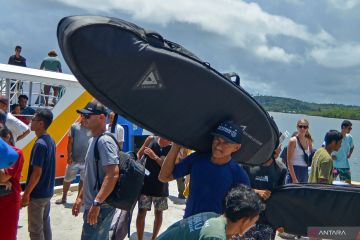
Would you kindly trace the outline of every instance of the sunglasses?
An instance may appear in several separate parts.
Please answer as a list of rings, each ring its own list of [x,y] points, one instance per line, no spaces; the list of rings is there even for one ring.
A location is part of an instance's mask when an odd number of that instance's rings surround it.
[[[298,125],[297,127],[300,129],[308,129],[308,126],[304,125]]]
[[[88,119],[93,115],[99,115],[101,114],[91,113],[89,114],[81,114],[82,117],[86,119]]]

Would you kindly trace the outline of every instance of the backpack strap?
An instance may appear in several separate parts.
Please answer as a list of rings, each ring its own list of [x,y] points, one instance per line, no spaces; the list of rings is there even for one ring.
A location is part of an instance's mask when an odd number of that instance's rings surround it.
[[[101,186],[102,183],[100,182],[99,171],[99,163],[100,159],[98,146],[98,142],[101,137],[105,135],[106,135],[112,138],[114,141],[119,150],[120,148],[118,144],[118,143],[115,138],[111,133],[105,132],[104,131],[95,141],[94,151],[94,155],[96,170],[96,183],[94,187],[94,190],[100,190]]]

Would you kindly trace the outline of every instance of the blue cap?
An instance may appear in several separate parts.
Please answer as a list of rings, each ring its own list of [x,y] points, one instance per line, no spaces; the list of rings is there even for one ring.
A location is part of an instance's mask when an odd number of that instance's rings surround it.
[[[18,154],[13,148],[0,138],[0,153],[1,151],[0,160],[0,169],[4,168],[8,168],[12,166],[17,160],[18,158]]]
[[[242,144],[241,143],[243,132],[243,130],[241,126],[231,121],[224,121],[226,122],[222,122],[212,133],[212,135],[220,137],[226,141],[230,143]]]

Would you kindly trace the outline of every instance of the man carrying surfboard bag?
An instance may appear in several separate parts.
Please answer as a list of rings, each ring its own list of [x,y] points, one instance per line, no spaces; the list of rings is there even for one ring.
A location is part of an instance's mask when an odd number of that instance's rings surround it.
[[[237,184],[244,184],[250,186],[249,178],[245,171],[232,158],[231,154],[237,151],[241,148],[241,143],[243,131],[239,125],[231,121],[222,122],[212,133],[213,137],[212,148],[212,152],[208,153],[202,153],[196,152],[183,159],[179,164],[175,165],[176,158],[181,147],[180,145],[173,143],[172,147],[164,161],[159,174],[159,180],[163,182],[168,182],[173,180],[190,174],[190,191],[186,206],[184,217],[185,218],[204,212],[214,212],[219,214],[223,214],[223,201],[228,191]]]

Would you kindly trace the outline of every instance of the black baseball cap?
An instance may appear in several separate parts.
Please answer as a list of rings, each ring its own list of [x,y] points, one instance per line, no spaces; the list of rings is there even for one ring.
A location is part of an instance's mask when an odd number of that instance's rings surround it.
[[[89,102],[85,107],[86,108],[77,110],[78,113],[86,115],[92,115],[90,114],[96,115],[105,114],[103,115],[107,116],[107,111],[105,106],[100,103],[93,102]]]
[[[237,124],[232,121],[224,121],[226,122],[222,122],[212,133],[213,136],[217,136],[220,137],[226,141],[226,142],[231,143],[241,144],[242,140],[243,130],[241,126]]]

